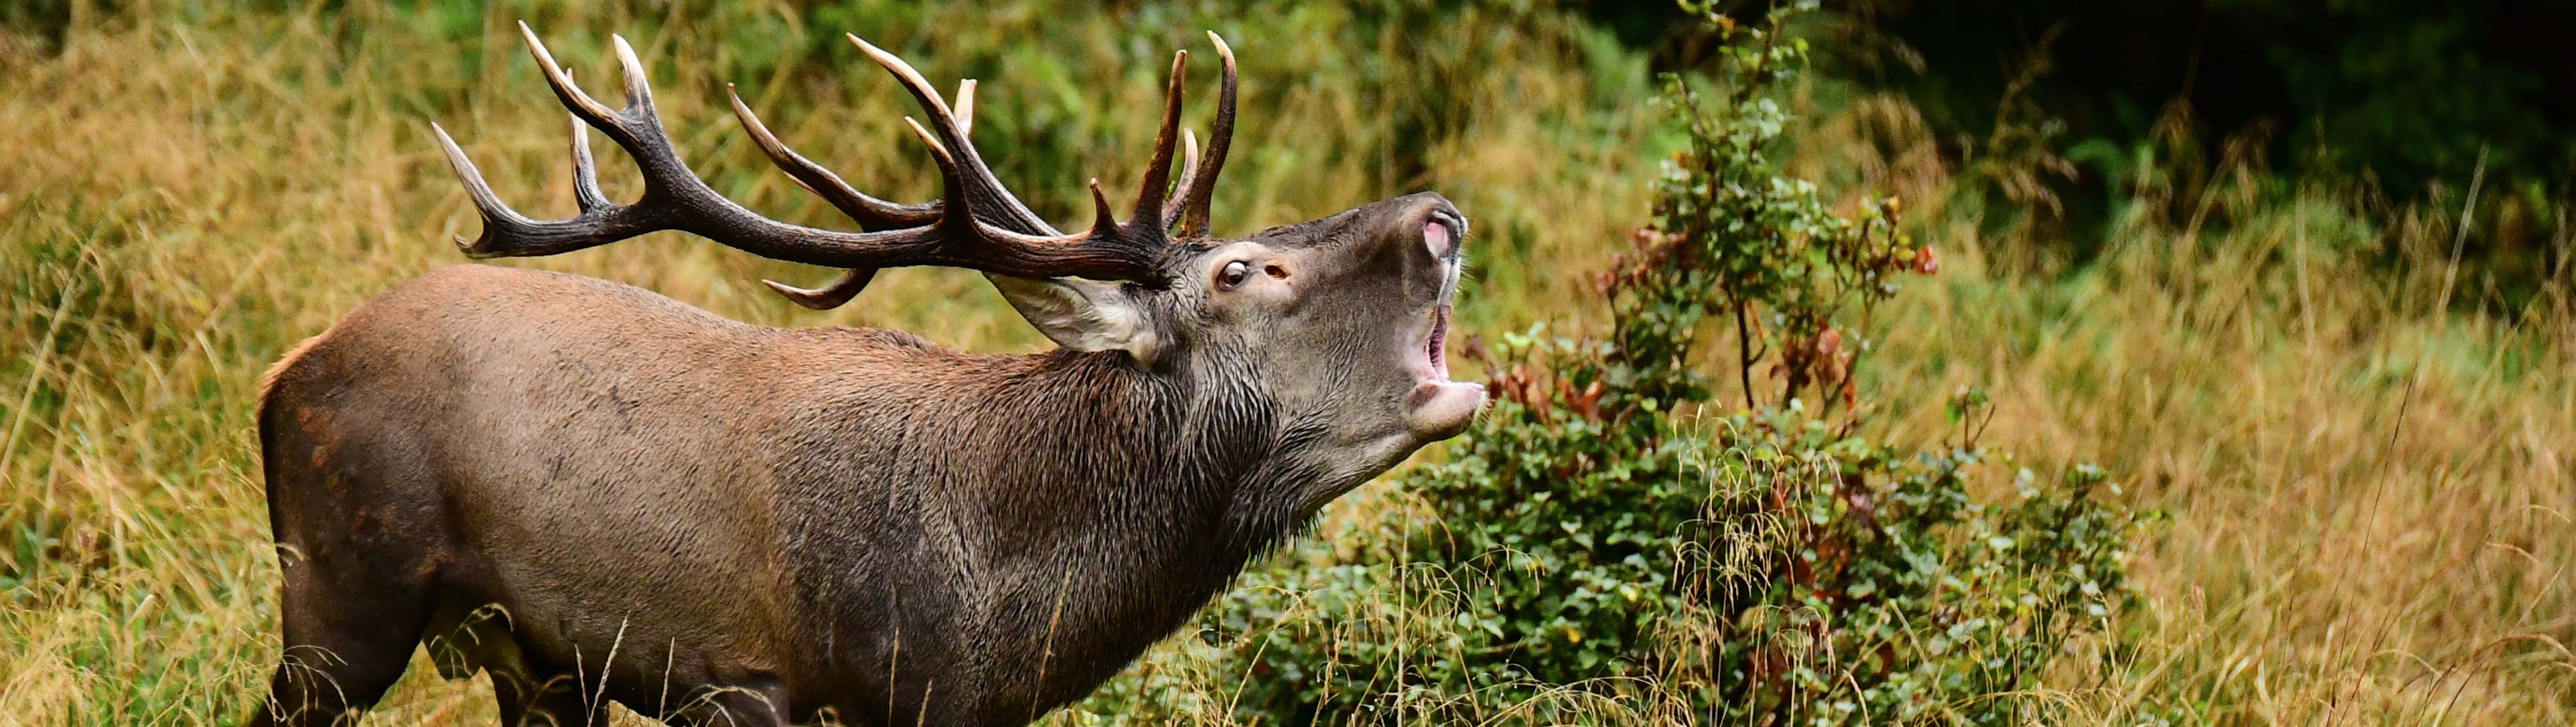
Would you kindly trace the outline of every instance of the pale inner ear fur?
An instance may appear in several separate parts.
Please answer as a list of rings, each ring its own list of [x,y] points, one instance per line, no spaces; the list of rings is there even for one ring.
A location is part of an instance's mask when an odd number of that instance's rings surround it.
[[[1060,347],[1080,351],[1124,350],[1142,364],[1151,365],[1159,353],[1160,341],[1144,310],[1115,284],[1068,278],[1032,279],[990,274],[986,276],[1021,316]]]

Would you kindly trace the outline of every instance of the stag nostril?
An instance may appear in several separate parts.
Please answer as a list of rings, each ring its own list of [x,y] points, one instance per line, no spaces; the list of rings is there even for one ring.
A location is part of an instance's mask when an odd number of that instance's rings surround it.
[[[1440,221],[1434,220],[1425,223],[1422,234],[1426,248],[1434,258],[1446,257],[1450,246],[1450,231],[1447,225]]]

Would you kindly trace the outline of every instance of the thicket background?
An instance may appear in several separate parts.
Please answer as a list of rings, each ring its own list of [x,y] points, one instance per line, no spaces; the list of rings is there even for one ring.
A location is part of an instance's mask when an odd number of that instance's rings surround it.
[[[274,573],[248,415],[257,374],[283,350],[398,280],[460,259],[445,240],[476,225],[426,130],[440,120],[522,209],[570,210],[560,114],[509,27],[528,19],[585,80],[610,78],[607,33],[635,40],[679,146],[718,189],[776,217],[828,225],[833,215],[770,168],[727,118],[721,84],[733,82],[791,144],[888,197],[931,197],[936,177],[899,122],[908,102],[837,36],[855,31],[905,55],[936,79],[983,78],[975,136],[1002,176],[1050,218],[1082,220],[1081,180],[1132,183],[1170,50],[1219,30],[1243,56],[1244,118],[1218,203],[1220,230],[1241,233],[1416,189],[1439,189],[1476,218],[1474,267],[1457,328],[1495,341],[1543,321],[1549,336],[1603,336],[1614,316],[1595,279],[1651,223],[1663,161],[1685,147],[1653,72],[1712,73],[1721,45],[1660,4],[1131,2],[1083,13],[1029,1],[923,8],[910,3],[96,3],[39,1],[0,11],[0,515],[0,713],[29,724],[229,723],[245,712],[274,660]],[[2565,579],[2576,547],[2576,313],[2569,300],[2567,53],[2528,39],[2554,11],[2500,4],[2210,2],[2202,5],[1851,1],[1794,21],[1820,68],[1786,85],[1779,163],[1845,216],[1895,195],[1906,235],[1938,252],[1940,274],[1912,279],[1877,311],[1860,435],[1917,450],[1955,441],[1954,395],[1981,386],[1994,411],[1979,440],[2046,474],[2098,462],[2127,508],[2164,513],[2130,548],[2127,582],[2140,597],[2020,691],[2066,706],[2054,720],[2126,724],[2138,715],[2231,724],[2559,724],[2576,718],[2576,592]],[[782,304],[753,281],[829,275],[664,235],[526,264],[626,280],[750,322],[895,326],[978,351],[1033,350],[1043,343],[973,275],[937,270],[892,270],[848,309],[814,314]],[[1232,699],[1249,683],[1191,634],[1150,655],[1112,697],[1169,705]],[[1251,581],[1304,577],[1388,516],[1420,511],[1417,491],[1386,483],[1338,502],[1308,547],[1257,566]],[[441,683],[421,668],[390,697],[377,724],[488,724],[486,686]],[[1605,708],[1567,719],[1692,721]],[[612,153],[601,165],[613,196],[635,189]],[[1724,372],[1736,351],[1717,345],[1693,364]],[[2011,498],[2008,471],[1977,494]],[[1210,708],[1185,717],[1224,722],[1243,713]],[[1716,402],[1741,395],[1719,375]],[[1727,9],[1754,24],[1763,5]]]

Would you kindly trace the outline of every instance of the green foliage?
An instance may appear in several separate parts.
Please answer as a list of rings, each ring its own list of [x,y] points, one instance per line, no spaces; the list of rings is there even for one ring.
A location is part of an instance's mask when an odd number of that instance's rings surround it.
[[[1931,271],[1930,250],[1915,250],[1896,224],[1897,202],[1892,198],[1873,202],[1867,215],[1856,219],[1829,213],[1813,182],[1781,176],[1770,155],[1790,117],[1770,92],[1804,69],[1808,42],[1781,34],[1777,14],[1771,28],[1739,28],[1709,6],[1694,8],[1720,27],[1724,46],[1717,103],[1705,109],[1699,93],[1681,76],[1667,76],[1663,102],[1673,106],[1688,142],[1659,178],[1655,226],[1639,234],[1643,250],[1619,260],[1602,287],[1613,296],[1616,342],[1602,374],[1614,383],[1639,383],[1640,404],[1703,397],[1692,381],[1689,354],[1703,316],[1730,312],[1736,316],[1743,372],[1749,374],[1763,350],[1777,351],[1787,399],[1811,389],[1832,389],[1848,404],[1856,395],[1848,370],[1865,342],[1847,346],[1832,321],[1854,302],[1867,309],[1896,292],[1891,278],[1910,267]],[[1748,406],[1755,406],[1749,375],[1744,382]]]
[[[2223,231],[2241,221],[2210,210],[2216,195],[2263,194],[2268,208],[2323,193],[2377,221],[2428,214],[2471,215],[2454,256],[2474,283],[2460,304],[2510,311],[2564,280],[2570,195],[2576,192],[2576,138],[2562,132],[2576,121],[2576,70],[2554,29],[2576,26],[2576,4],[2472,0],[2432,3],[2403,0],[2222,0],[2204,3],[2093,3],[2050,0],[1987,0],[1968,13],[1943,4],[1865,0],[1841,6],[1850,21],[1818,35],[1834,38],[1826,64],[1863,87],[1903,96],[1919,110],[1929,135],[1961,171],[1993,183],[1956,190],[2028,204],[2041,241],[2077,262],[2103,253],[2096,241],[2121,237],[2140,201],[2172,223]],[[2391,230],[2370,241],[2395,258],[2409,233]]]
[[[1543,328],[1503,338],[1492,352],[1496,403],[1446,462],[1413,470],[1400,484],[1408,503],[1337,538],[1351,553],[1310,552],[1281,569],[1252,573],[1207,616],[1199,647],[1241,683],[1229,702],[1236,717],[1275,723],[1383,722],[1408,717],[1523,723],[1625,721],[1727,724],[2012,723],[2046,711],[2027,691],[2073,638],[2100,629],[2127,601],[2124,552],[2140,519],[2108,498],[2119,492],[2098,469],[2079,466],[2050,482],[1976,446],[1984,395],[1965,391],[1950,402],[1961,434],[1945,447],[1921,451],[1870,442],[1792,398],[1802,391],[1849,393],[1853,352],[1832,344],[1850,312],[1889,297],[1898,270],[1932,267],[1895,229],[1895,202],[1872,203],[1859,219],[1832,214],[1810,183],[1779,177],[1765,151],[1789,119],[1771,94],[1802,65],[1805,48],[1769,27],[1737,29],[1711,13],[1730,48],[1714,105],[1676,77],[1665,94],[1690,142],[1665,168],[1653,227],[1601,282],[1616,315],[1612,335],[1597,342],[1546,337]],[[1739,330],[1774,353],[1739,358],[1745,380],[1764,359],[1786,380],[1782,404],[1721,414],[1700,372],[1704,318],[1720,312],[1760,323]],[[1122,682],[1092,707],[1146,721],[1206,706],[1155,704],[1149,688]],[[2011,471],[1999,499],[1980,499],[1986,476]]]

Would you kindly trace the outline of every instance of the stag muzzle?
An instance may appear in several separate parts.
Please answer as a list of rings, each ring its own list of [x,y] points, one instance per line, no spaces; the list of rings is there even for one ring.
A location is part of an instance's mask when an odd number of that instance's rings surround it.
[[[1445,439],[1461,433],[1484,404],[1485,390],[1480,383],[1450,381],[1446,355],[1447,339],[1463,258],[1458,234],[1452,233],[1463,226],[1462,220],[1435,211],[1422,227],[1423,246],[1440,265],[1442,278],[1438,303],[1432,309],[1420,341],[1419,379],[1405,399],[1403,416],[1406,427],[1417,436],[1432,440]]]

